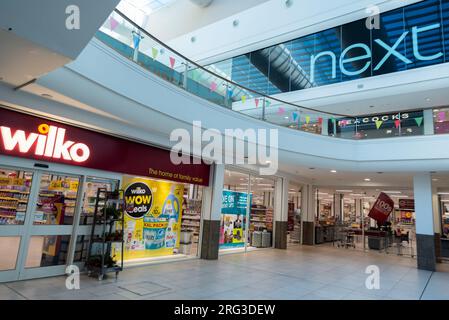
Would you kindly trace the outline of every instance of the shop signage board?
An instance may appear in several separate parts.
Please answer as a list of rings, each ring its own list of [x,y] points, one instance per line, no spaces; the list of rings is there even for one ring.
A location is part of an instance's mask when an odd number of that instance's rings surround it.
[[[387,221],[388,218],[394,208],[394,201],[386,194],[382,192],[381,192],[378,198],[371,209],[368,215],[370,217],[378,222],[378,224],[382,224]]]
[[[207,186],[209,182],[210,165],[204,164],[172,164],[170,157],[170,151],[115,137],[38,117],[0,108],[0,154],[26,158],[42,161],[54,162],[120,173],[144,176],[192,184]]]
[[[414,199],[399,199],[399,209],[402,210],[407,210],[414,211],[415,209],[415,203]]]

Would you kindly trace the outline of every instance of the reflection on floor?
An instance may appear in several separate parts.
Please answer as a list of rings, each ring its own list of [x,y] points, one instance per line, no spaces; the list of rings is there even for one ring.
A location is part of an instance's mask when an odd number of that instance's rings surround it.
[[[129,268],[120,274],[118,281],[111,278],[101,282],[81,275],[81,290],[67,290],[65,286],[65,277],[61,277],[0,284],[0,299],[190,299],[382,299],[449,299],[449,273],[417,270],[415,259],[370,252],[364,252],[333,248],[328,246],[312,247],[293,246],[287,250],[267,249],[238,254],[229,254],[221,256],[219,261],[191,260],[141,267]],[[365,271],[369,265],[377,265],[380,270],[380,287],[377,291],[367,289],[365,283],[368,276]],[[449,269],[447,264],[439,267]]]

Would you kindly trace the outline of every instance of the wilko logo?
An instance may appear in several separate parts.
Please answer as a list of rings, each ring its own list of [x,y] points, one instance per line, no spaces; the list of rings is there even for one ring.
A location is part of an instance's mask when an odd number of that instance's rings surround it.
[[[131,217],[135,219],[140,219],[149,212],[152,206],[153,202],[153,194],[150,188],[145,183],[137,182],[128,186],[125,191],[126,213]]]
[[[37,156],[42,156],[57,159],[62,159],[79,163],[85,162],[90,156],[90,148],[85,144],[67,140],[65,142],[65,137],[66,129],[60,128],[46,124],[42,124],[38,126],[38,133],[31,133],[27,134],[24,130],[17,130],[13,133],[10,127],[0,126],[1,135],[4,148],[8,151],[18,150],[21,153],[27,154],[28,153],[33,152],[32,147],[35,146],[34,153]]]

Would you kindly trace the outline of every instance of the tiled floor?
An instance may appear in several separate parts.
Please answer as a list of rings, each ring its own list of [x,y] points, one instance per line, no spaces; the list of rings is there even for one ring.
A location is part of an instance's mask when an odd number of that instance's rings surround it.
[[[416,260],[396,256],[377,253],[364,253],[351,250],[326,247],[303,247],[298,246],[285,250],[269,249],[221,256],[219,261],[191,260],[127,269],[119,275],[118,281],[111,279],[101,281],[81,275],[80,290],[67,290],[65,286],[65,277],[58,277],[0,284],[0,299],[232,299],[424,299],[449,299],[449,272],[429,272],[416,269]],[[368,276],[365,272],[368,265],[377,265],[380,271],[380,288],[376,290],[367,289],[365,283]],[[446,264],[440,268],[448,269]]]

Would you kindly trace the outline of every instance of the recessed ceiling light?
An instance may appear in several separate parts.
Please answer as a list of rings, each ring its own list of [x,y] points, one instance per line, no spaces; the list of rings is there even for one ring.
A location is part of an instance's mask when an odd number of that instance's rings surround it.
[[[288,9],[289,8],[293,5],[293,0],[285,0],[285,5]]]
[[[290,118],[287,116],[283,117],[288,120]]]
[[[433,178],[432,181],[439,181],[439,179],[435,178]]]
[[[233,21],[233,26],[236,27],[239,25],[239,19],[238,21],[237,19]]]
[[[430,102],[432,100],[429,98],[424,99],[428,102]]]
[[[382,191],[383,192],[389,194],[400,194],[403,192],[399,191],[384,191],[386,190]]]
[[[366,178],[365,177],[364,181],[368,182],[372,180],[370,178]]]
[[[268,164],[271,164],[271,161],[268,160],[264,163]]]
[[[337,192],[346,193],[350,193],[354,191],[352,190],[334,190]]]
[[[329,172],[333,173],[337,173],[337,171],[336,170],[332,170]]]
[[[51,99],[54,97],[52,95],[45,93],[44,93],[40,95],[42,96],[42,97]]]

